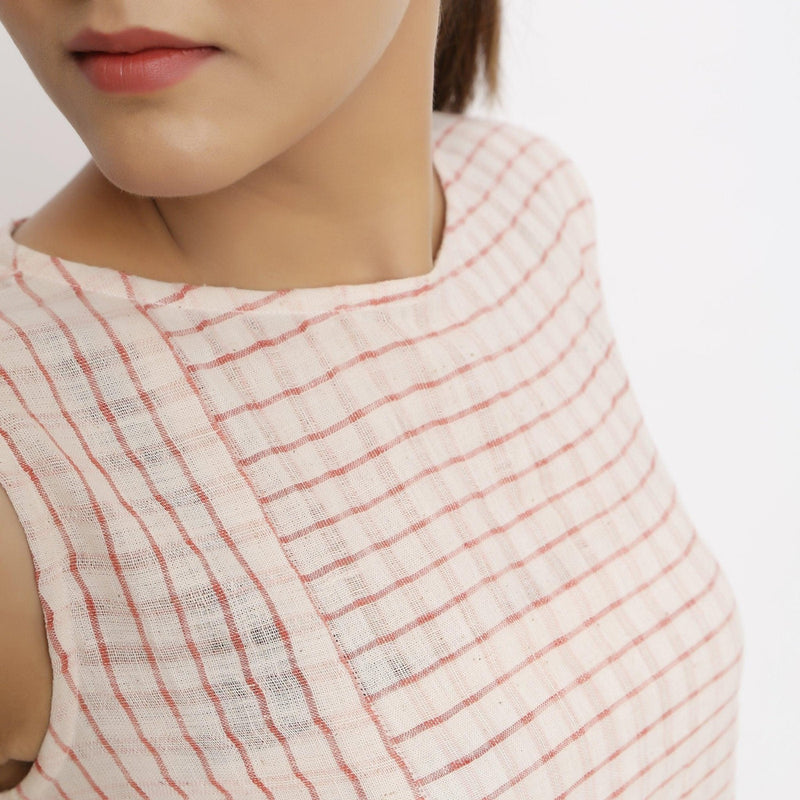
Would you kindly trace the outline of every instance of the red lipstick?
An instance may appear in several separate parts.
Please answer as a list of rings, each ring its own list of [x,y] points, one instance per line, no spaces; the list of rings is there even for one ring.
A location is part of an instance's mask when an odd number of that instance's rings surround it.
[[[213,45],[194,41],[168,33],[143,27],[133,27],[114,33],[103,33],[89,28],[85,28],[69,41],[66,46],[68,50],[75,52],[135,53],[146,49],[163,48],[194,48]]]
[[[106,92],[121,93],[141,93],[168,87],[181,81],[210,57],[222,51],[216,46],[197,42],[164,32],[138,26],[115,33],[104,33],[87,28],[78,33],[66,45],[82,72],[95,87]]]

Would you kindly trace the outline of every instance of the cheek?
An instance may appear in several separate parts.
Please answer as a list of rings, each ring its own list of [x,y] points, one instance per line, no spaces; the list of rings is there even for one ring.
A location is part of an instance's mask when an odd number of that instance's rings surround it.
[[[64,25],[65,15],[56,13],[47,6],[51,4],[43,0],[36,1],[22,0],[0,0],[0,21],[34,75],[48,94],[52,97],[61,80],[67,57],[63,42],[65,35],[62,29]]]
[[[296,0],[266,4],[260,0],[250,4],[260,7],[260,13],[251,17],[247,32],[241,30],[242,54],[259,62],[259,69],[273,85],[281,87],[281,93],[295,93],[312,103],[314,97],[331,98],[344,97],[356,87],[381,57],[396,33],[410,0]]]
[[[22,2],[15,2],[7,0],[0,0],[0,19],[9,36],[27,61],[32,56],[32,47],[36,42],[35,32],[37,28],[34,10],[29,4]],[[39,47],[43,47],[45,42],[40,42]]]

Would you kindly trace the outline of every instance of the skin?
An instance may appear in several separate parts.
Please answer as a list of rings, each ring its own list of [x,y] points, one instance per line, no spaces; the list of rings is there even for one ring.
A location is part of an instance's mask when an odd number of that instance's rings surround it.
[[[221,0],[147,0],[125,15],[111,4],[39,0],[0,0],[0,20],[48,95],[81,136],[92,157],[73,179],[15,231],[14,239],[33,249],[80,263],[98,264],[153,279],[266,290],[378,281],[430,272],[443,237],[446,200],[430,152],[433,69],[440,0],[240,0],[233,15]],[[25,534],[5,491],[0,487],[0,658],[0,789],[16,785],[30,768],[44,738],[49,719],[52,679],[44,622]],[[80,29],[88,25],[107,32],[142,24],[220,47],[222,51],[177,86],[143,95],[109,95],[93,88],[71,60],[64,45]]]
[[[10,788],[18,783],[30,767],[44,737],[49,718],[52,686],[52,674],[48,652],[43,615],[34,578],[34,568],[24,532],[4,489],[0,486],[0,748],[0,789]]]
[[[233,15],[224,2],[138,3],[135,13],[114,13],[112,5],[67,3],[63,0],[0,0],[0,19],[40,83],[85,143],[93,158],[68,186],[15,232],[15,240],[34,249],[85,263],[96,263],[157,279],[267,289],[369,282],[430,272],[444,224],[444,196],[431,159],[430,142],[434,55],[440,0],[292,0],[240,0]],[[175,87],[138,95],[113,95],[93,88],[70,58],[64,43],[86,25],[109,32],[136,24],[166,30],[224,50]]]

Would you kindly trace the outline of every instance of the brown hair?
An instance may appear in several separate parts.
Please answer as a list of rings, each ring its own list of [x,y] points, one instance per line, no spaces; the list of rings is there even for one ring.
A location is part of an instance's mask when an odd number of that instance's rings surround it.
[[[441,0],[439,27],[436,45],[433,110],[462,114],[474,98],[479,70],[488,89],[488,96],[491,101],[496,101],[499,94],[499,64],[501,13],[501,0]]]

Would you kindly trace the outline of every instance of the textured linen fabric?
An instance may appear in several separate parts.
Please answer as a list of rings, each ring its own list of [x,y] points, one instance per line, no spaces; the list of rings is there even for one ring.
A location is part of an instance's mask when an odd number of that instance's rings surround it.
[[[644,423],[607,316],[598,269],[593,204],[580,171],[553,141],[511,123],[435,112],[431,152],[447,194],[447,230],[430,274],[370,283],[273,291],[165,282],[48,256],[13,242],[14,219],[0,237],[0,478],[24,526],[35,564],[54,674],[51,722],[36,762],[19,786],[0,794],[27,800],[81,799],[470,800],[728,799],[734,797],[738,697],[744,634],[732,588],[689,518]]]

